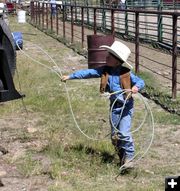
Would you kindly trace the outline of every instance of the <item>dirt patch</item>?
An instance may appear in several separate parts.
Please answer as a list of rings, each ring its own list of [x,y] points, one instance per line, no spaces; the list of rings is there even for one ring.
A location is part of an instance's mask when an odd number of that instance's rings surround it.
[[[51,165],[51,161],[45,156],[38,152],[48,145],[48,140],[45,138],[40,138],[42,129],[38,126],[41,122],[41,114],[33,113],[29,112],[28,115],[25,111],[21,112],[12,110],[3,117],[0,118],[0,146],[5,149],[0,149],[0,180],[0,191],[47,191],[49,186],[56,183],[50,175],[49,173],[49,169]],[[161,173],[158,166],[172,168],[168,166],[170,160],[173,166],[171,171],[180,172],[176,165],[179,161],[180,152],[178,148],[180,144],[179,140],[180,132],[180,125],[175,126],[164,124],[155,124],[155,135],[153,144],[148,154],[147,158],[138,163],[137,167],[144,169],[145,173],[152,175],[150,181],[156,178],[160,180],[165,173],[160,177]],[[37,34],[31,43],[28,42],[28,36],[23,37],[26,39],[25,46],[32,56],[36,53],[37,47],[32,46],[32,43],[36,45],[37,41],[55,60],[63,73],[69,73],[78,69],[87,67],[87,60],[83,57],[75,53],[70,49],[53,39],[45,35],[32,27],[31,30]],[[31,172],[30,176],[27,172],[23,174],[19,169],[19,164],[21,164],[23,158],[30,150],[37,153],[30,158],[26,158],[23,160],[29,160],[29,164],[34,161],[36,162],[37,166],[39,174]],[[150,57],[153,57],[163,59],[163,56],[155,51],[151,52],[149,48],[145,49],[142,49],[143,55],[148,53]],[[162,112],[161,108],[154,104],[154,102],[147,100],[153,110],[157,112]],[[136,182],[140,181],[139,184],[145,184],[146,180],[143,176]],[[111,175],[111,180],[116,188],[119,189],[119,183],[115,182]],[[47,57],[40,55],[39,51],[37,57],[45,61]],[[9,108],[9,103],[5,103],[0,106],[2,108],[4,107]],[[166,72],[163,67],[158,69],[159,72]],[[124,187],[126,177],[124,177],[121,180]],[[133,51],[135,45],[128,44]],[[58,70],[59,68],[55,66],[51,62],[51,66]],[[22,27],[21,30],[27,32],[28,29]],[[141,62],[146,65],[146,58]],[[18,58],[19,60],[22,54],[18,53]],[[134,60],[133,55],[129,60]],[[175,154],[171,151],[176,150]],[[167,83],[161,83],[163,84],[168,85]],[[31,67],[29,63],[28,67]]]

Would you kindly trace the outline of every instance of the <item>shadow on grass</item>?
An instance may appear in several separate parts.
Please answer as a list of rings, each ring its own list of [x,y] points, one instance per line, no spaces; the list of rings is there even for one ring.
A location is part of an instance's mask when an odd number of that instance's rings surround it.
[[[114,153],[113,155],[107,152],[108,151],[102,151],[104,152],[96,150],[91,147],[85,146],[81,144],[77,144],[79,145],[71,146],[70,149],[73,150],[80,152],[83,152],[88,155],[99,157],[101,157],[102,164],[103,163],[112,163],[115,158],[115,157]]]

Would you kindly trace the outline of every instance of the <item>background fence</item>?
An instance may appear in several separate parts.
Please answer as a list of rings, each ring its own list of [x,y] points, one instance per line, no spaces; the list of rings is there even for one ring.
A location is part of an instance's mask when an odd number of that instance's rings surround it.
[[[166,78],[172,81],[172,97],[176,99],[177,89],[177,85],[180,85],[180,81],[179,77],[180,69],[177,60],[179,51],[180,37],[180,13],[175,11],[147,10],[139,8],[137,9],[119,9],[106,6],[101,7],[99,6],[91,6],[77,5],[79,3],[56,5],[38,2],[31,2],[31,22],[41,29],[53,32],[60,36],[65,40],[81,45],[82,48],[86,48],[86,36],[90,34],[100,34],[98,33],[112,34],[116,37],[121,38],[135,42],[135,72],[138,73],[141,64],[139,59],[140,55],[139,46],[140,42],[147,42],[154,46],[167,49],[172,56],[172,59],[168,65],[164,65],[170,70],[170,75],[166,76]],[[158,74],[156,68],[151,68],[150,72]],[[157,63],[156,59],[153,61]],[[55,12],[53,14],[53,8]]]
[[[125,3],[125,7],[128,8],[134,9],[135,8],[152,9],[156,9],[156,10],[160,8],[163,9],[179,9],[180,7],[180,0],[126,0]],[[121,7],[121,0],[61,0],[60,3],[61,1],[63,5],[77,5],[90,6],[94,5],[102,7],[106,7],[119,8]],[[58,0],[57,0],[58,2],[60,1]]]

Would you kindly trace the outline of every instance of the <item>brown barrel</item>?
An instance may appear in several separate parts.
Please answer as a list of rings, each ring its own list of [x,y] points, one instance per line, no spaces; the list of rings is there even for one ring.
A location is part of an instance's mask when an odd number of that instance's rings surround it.
[[[104,45],[111,46],[114,41],[114,39],[113,35],[105,35],[107,36],[101,35],[89,35],[87,36],[88,52],[88,68],[97,68],[106,65],[106,58],[108,54],[108,52],[104,49],[103,49],[98,48],[102,45]]]

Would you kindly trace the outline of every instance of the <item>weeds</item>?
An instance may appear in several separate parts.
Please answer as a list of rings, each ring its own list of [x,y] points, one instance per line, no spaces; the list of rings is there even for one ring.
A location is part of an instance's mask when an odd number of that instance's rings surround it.
[[[98,191],[139,190],[155,191],[163,190],[164,186],[164,176],[178,172],[177,166],[169,167],[163,167],[163,161],[166,165],[172,159],[168,152],[173,148],[174,141],[174,137],[170,135],[167,141],[167,129],[171,123],[174,127],[170,129],[174,134],[179,132],[177,127],[180,123],[178,116],[170,114],[161,109],[151,102],[156,124],[156,133],[154,142],[147,156],[136,164],[136,170],[129,174],[119,177],[117,182],[115,178],[119,172],[119,160],[111,144],[110,135],[110,129],[108,119],[108,114],[109,102],[105,99],[100,98],[98,92],[99,84],[99,80],[87,81],[80,82],[74,81],[67,84],[71,102],[75,117],[82,130],[88,135],[94,138],[100,138],[96,141],[90,140],[83,136],[77,128],[72,118],[63,84],[59,87],[60,80],[51,72],[30,61],[24,56],[18,53],[18,69],[23,92],[26,94],[24,101],[28,111],[26,119],[27,125],[31,126],[39,130],[35,133],[30,135],[16,131],[18,139],[21,137],[23,144],[31,143],[37,140],[42,144],[40,149],[30,147],[26,147],[27,152],[20,158],[14,162],[20,172],[26,177],[45,175],[45,170],[42,164],[35,156],[40,155],[47,158],[50,162],[46,175],[53,181],[52,185],[48,187],[48,191],[57,191],[61,190],[66,191],[87,191],[91,190]],[[58,42],[42,33],[36,30],[37,35],[32,37],[26,36],[27,39],[35,42],[38,41],[46,49],[48,49],[48,53],[55,57],[60,56],[56,60],[66,60],[68,49],[63,46],[59,47]],[[149,120],[142,129],[134,135],[137,152],[138,151],[145,148],[149,142],[151,130],[149,124]],[[19,109],[21,104],[17,101],[2,107],[0,112],[2,116],[19,115],[21,109]],[[138,126],[142,120],[145,114],[144,107],[138,99],[136,99],[136,111],[134,129]],[[68,68],[68,72],[71,72],[71,67],[75,64],[73,61],[59,64],[62,69],[64,65]],[[145,72],[143,77],[150,85],[155,81]],[[35,30],[31,25],[25,25],[21,30],[32,32]],[[38,61],[40,54],[35,51],[31,53]],[[178,161],[179,157],[174,156],[173,161],[174,165]],[[46,57],[41,60],[44,64],[53,64],[47,62]],[[20,122],[16,122],[18,127],[22,128],[24,123]],[[18,84],[18,79],[15,75],[15,84]],[[13,25],[13,29],[21,27]],[[4,127],[2,134],[6,132]],[[55,51],[51,48],[53,44]],[[175,144],[180,144],[176,140]]]
[[[34,160],[32,159],[32,155],[30,154],[28,154],[26,155],[17,162],[15,163],[17,163],[17,167],[22,174],[23,176],[27,177],[35,175],[37,175],[41,174],[41,166],[39,162],[39,161]]]

